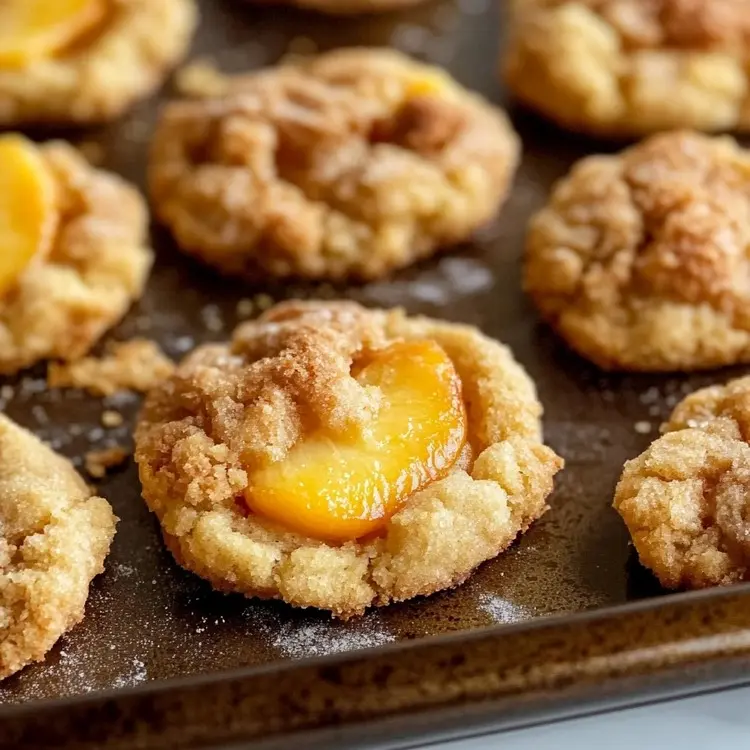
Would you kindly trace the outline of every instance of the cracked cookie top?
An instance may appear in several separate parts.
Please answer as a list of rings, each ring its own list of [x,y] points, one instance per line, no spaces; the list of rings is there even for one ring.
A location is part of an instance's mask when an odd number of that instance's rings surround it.
[[[44,359],[74,359],[86,353],[102,334],[119,320],[142,291],[154,256],[147,244],[147,214],[144,202],[137,190],[116,176],[90,166],[74,148],[62,142],[52,142],[41,146],[30,145],[23,147],[34,153],[51,184],[51,210],[54,216],[46,247],[35,254],[13,282],[0,292],[0,373],[11,373]],[[30,216],[30,200],[25,216]]]
[[[230,343],[200,347],[179,366],[175,375],[148,395],[136,432],[136,455],[146,502],[159,518],[167,544],[181,564],[209,580],[216,588],[327,609],[344,618],[362,613],[366,607],[430,593],[462,582],[479,563],[498,554],[543,511],[561,460],[540,442],[539,405],[531,382],[506,349],[469,327],[421,318],[408,318],[398,311],[366,310],[352,303],[286,303],[237,329]],[[378,498],[387,495],[394,445],[383,432],[406,424],[411,435],[419,433],[435,390],[429,369],[421,372],[426,386],[399,400],[398,373],[391,370],[378,380],[360,377],[364,365],[399,346],[421,346],[426,342],[448,359],[437,363],[455,372],[459,385],[459,419],[465,419],[464,447],[443,470],[432,472],[433,464],[422,466],[419,481],[374,526],[360,527],[357,533],[329,538],[341,503],[353,502],[351,497],[337,495],[337,472],[346,469],[346,486],[379,487]],[[308,491],[310,484],[324,496],[325,518],[301,525],[318,496]],[[401,454],[420,447],[418,441],[396,443],[396,461],[407,467],[415,456]],[[377,434],[378,461],[370,461],[367,446],[370,435]],[[275,489],[270,503],[259,502],[258,487]],[[396,485],[413,479],[412,471],[397,474]],[[295,514],[279,514],[279,506],[294,506]],[[436,424],[453,417],[441,411]],[[299,496],[313,498],[308,505],[298,503]]]
[[[750,124],[750,107],[748,101],[748,64],[750,35],[750,2],[744,0],[535,0],[515,0],[512,41],[504,61],[505,76],[516,94],[525,102],[568,128],[604,134],[637,134],[682,127],[711,131],[747,128]]]
[[[61,635],[82,620],[91,580],[101,572],[114,534],[116,519],[109,504],[103,498],[95,497],[68,461],[54,453],[31,434],[0,414],[0,680],[17,671],[29,663],[41,660]]]
[[[40,53],[38,36],[25,39],[20,32],[13,35],[14,53],[4,55],[0,38],[0,126],[14,127],[38,124],[82,124],[106,121],[116,118],[138,100],[147,96],[162,83],[167,73],[186,53],[197,21],[197,10],[193,0],[100,0],[90,22],[83,25],[60,46]],[[14,13],[12,7],[9,12],[15,17],[27,18],[26,25],[33,28],[35,11],[24,8],[24,13]],[[5,0],[10,3],[51,4],[59,0]],[[38,10],[40,17],[52,16],[52,8]],[[60,22],[76,28],[76,20],[63,18]],[[51,31],[60,34],[59,28]]]
[[[526,248],[525,286],[545,318],[580,353],[606,369],[645,370],[689,370],[710,368],[750,360],[750,293],[745,279],[750,271],[750,155],[730,138],[716,138],[683,132],[658,135],[615,156],[596,156],[583,159],[553,190],[549,204],[531,221]]]
[[[167,105],[153,138],[149,173],[155,213],[170,228],[182,249],[230,274],[249,277],[376,278],[434,252],[437,248],[467,239],[474,230],[494,217],[506,194],[518,157],[519,143],[503,113],[461,87],[442,72],[387,50],[351,49],[324,54],[299,63],[288,63],[257,73],[225,79],[217,96]]]
[[[747,580],[750,569],[750,540],[748,520],[750,514],[750,378],[742,378],[721,386],[714,386],[695,392],[680,403],[662,429],[666,434],[654,442],[641,456],[627,463],[616,491],[614,505],[627,524],[642,563],[653,570],[663,585],[670,588],[697,588]]]

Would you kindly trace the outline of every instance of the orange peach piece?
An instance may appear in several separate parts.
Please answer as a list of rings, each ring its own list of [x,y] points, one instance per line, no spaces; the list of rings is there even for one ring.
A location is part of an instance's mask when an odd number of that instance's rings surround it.
[[[22,136],[10,134],[0,137],[0,295],[6,293],[13,285],[32,259],[38,254],[45,254],[49,249],[56,229],[58,216],[53,179],[36,146]]]
[[[0,67],[21,67],[35,60],[53,56],[71,44],[102,21],[107,11],[107,0],[0,0]]]
[[[300,534],[332,542],[352,540],[378,531],[413,493],[447,474],[457,461],[466,443],[467,423],[459,377],[446,353],[435,343],[428,341],[396,342],[373,353],[355,377],[363,385],[379,389],[381,400],[378,413],[361,434],[354,436],[333,436],[317,433],[303,440],[293,447],[284,459],[251,473],[246,499],[251,511],[275,521]]]

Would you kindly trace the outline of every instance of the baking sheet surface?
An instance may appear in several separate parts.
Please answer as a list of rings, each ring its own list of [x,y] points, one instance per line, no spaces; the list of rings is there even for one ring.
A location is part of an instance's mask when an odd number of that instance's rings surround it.
[[[608,376],[571,354],[538,321],[520,291],[520,259],[525,225],[530,214],[542,205],[551,183],[585,154],[614,147],[565,134],[525,113],[511,112],[524,142],[524,159],[512,195],[501,216],[472,243],[383,282],[334,290],[329,286],[251,289],[218,277],[177,253],[165,231],[153,228],[158,261],[146,296],[109,338],[120,339],[136,335],[156,338],[174,358],[201,342],[224,339],[238,321],[238,301],[264,291],[272,296],[349,297],[370,305],[391,306],[472,324],[510,345],[536,382],[544,405],[547,441],[568,461],[551,500],[552,510],[504,556],[481,567],[468,583],[454,591],[372,612],[344,625],[318,613],[216,593],[172,561],[140,496],[136,470],[132,462],[102,482],[100,492],[110,500],[121,520],[105,574],[94,582],[84,622],[61,640],[43,662],[0,684],[0,703],[68,696],[251,665],[376,646],[389,642],[491,625],[526,621],[546,615],[616,604],[661,593],[651,577],[632,560],[626,530],[609,504],[623,462],[645,448],[676,401],[712,377]],[[433,3],[404,13],[344,20],[278,8],[255,8],[238,0],[202,0],[203,23],[192,56],[209,56],[223,68],[237,71],[272,63],[287,53],[307,53],[352,44],[391,45],[449,69],[459,81],[502,105],[506,97],[496,78],[499,12],[488,0],[459,0]],[[73,391],[45,391],[43,366],[15,379],[0,380],[0,407],[78,463],[86,451],[114,444],[130,445],[129,434],[139,399],[129,394],[101,400]],[[108,166],[143,186],[146,147],[157,107],[155,98],[114,126],[68,136],[102,145]],[[114,407],[128,417],[122,428],[102,428],[101,412]]]

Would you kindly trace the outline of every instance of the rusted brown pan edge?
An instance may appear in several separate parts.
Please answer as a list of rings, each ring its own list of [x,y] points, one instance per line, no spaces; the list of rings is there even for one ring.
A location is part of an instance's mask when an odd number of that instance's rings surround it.
[[[585,701],[585,711],[594,710],[598,702],[670,691],[679,684],[681,690],[741,681],[750,663],[750,588],[742,587],[736,590],[673,598],[668,601],[550,620],[530,629],[496,628],[466,637],[449,637],[330,659],[293,663],[283,669],[260,669],[206,680],[166,683],[158,689],[41,704],[4,712],[0,719],[0,747],[29,748],[98,748],[225,747],[238,742],[259,742],[265,747],[285,747],[294,734],[302,747],[372,747],[385,721],[393,737],[458,730],[467,733],[488,727],[516,725],[537,716],[552,716]]]

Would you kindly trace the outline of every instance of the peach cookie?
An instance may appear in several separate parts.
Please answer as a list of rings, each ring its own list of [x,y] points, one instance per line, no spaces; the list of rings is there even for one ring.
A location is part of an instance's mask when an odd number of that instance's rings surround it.
[[[377,278],[435,252],[438,248],[467,239],[473,231],[494,217],[506,194],[518,159],[519,143],[505,115],[434,68],[420,64],[394,51],[352,48],[226,80],[223,96],[173,103],[165,109],[154,136],[150,162],[150,186],[156,214],[171,230],[182,249],[227,273],[249,277]]]
[[[641,134],[681,127],[710,131],[749,128],[750,0],[517,0],[511,39],[503,64],[507,82],[521,100],[566,127],[601,134]]]
[[[670,588],[692,587],[697,588],[750,579],[750,378],[746,377],[728,383],[699,390],[682,401],[662,428],[664,435],[653,443],[641,456],[627,463],[616,491],[614,505],[627,524],[642,563],[653,570],[664,586]]]
[[[194,0],[3,0],[0,4],[0,126],[16,126],[40,123],[89,123],[113,119],[160,85],[167,73],[186,53],[197,19]]]
[[[144,202],[136,190],[117,177],[90,166],[76,150],[60,141],[38,146],[18,135],[0,135],[0,272],[0,373],[11,373],[46,358],[74,359],[86,353],[102,334],[122,317],[134,299],[141,295],[152,261],[152,252],[147,246],[147,216]]]
[[[103,498],[95,497],[67,460],[52,451],[33,435],[0,414],[0,680],[33,662],[41,660],[62,634],[82,620],[91,580],[101,572],[114,535],[116,519],[109,504]]]
[[[617,155],[584,158],[554,188],[549,204],[531,222],[526,251],[525,285],[542,314],[575,350],[605,369],[671,371],[703,369],[750,361],[750,290],[745,283],[750,255],[750,153],[727,137],[711,137],[683,132],[658,135]]]
[[[540,407],[533,385],[507,349],[469,327],[422,318],[408,318],[398,311],[369,311],[353,303],[292,303],[278,305],[256,321],[238,327],[230,344],[202,346],[187,358],[171,379],[148,395],[136,433],[136,452],[145,500],[160,520],[167,545],[182,565],[209,580],[218,589],[327,609],[343,619],[361,614],[367,607],[429,594],[462,583],[480,563],[496,556],[547,509],[546,500],[562,461],[541,442]]]

